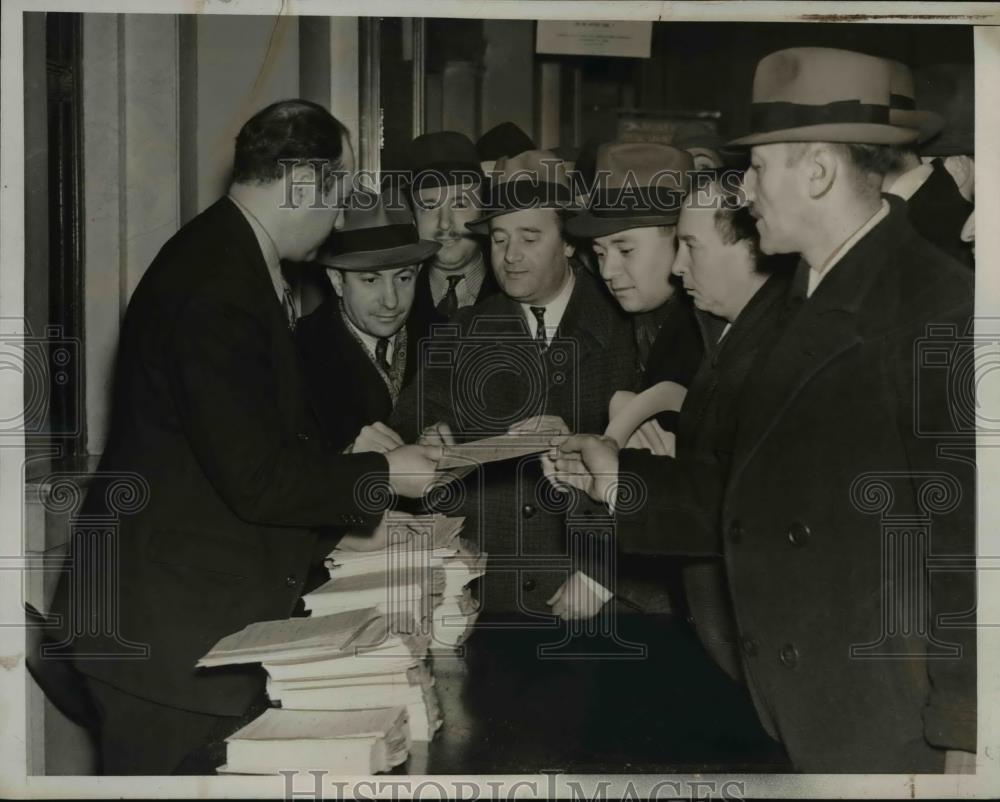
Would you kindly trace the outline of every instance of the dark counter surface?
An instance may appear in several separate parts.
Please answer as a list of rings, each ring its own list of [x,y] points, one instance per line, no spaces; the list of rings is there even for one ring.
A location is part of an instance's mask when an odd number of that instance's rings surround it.
[[[432,664],[445,723],[431,744],[415,742],[401,774],[517,774],[556,770],[572,773],[767,772],[790,771],[783,749],[762,730],[746,690],[729,679],[706,655],[687,624],[669,617],[624,615],[617,617],[617,638],[577,636],[559,645],[561,630],[492,629],[488,620],[481,620],[460,658],[436,655]]]

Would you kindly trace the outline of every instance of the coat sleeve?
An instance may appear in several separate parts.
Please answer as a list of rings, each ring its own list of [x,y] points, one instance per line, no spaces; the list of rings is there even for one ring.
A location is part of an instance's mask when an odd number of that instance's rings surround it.
[[[288,433],[282,425],[267,327],[237,297],[217,288],[198,295],[181,309],[170,345],[169,368],[181,425],[198,461],[212,485],[237,516],[250,523],[293,526],[374,526],[388,501],[388,463],[382,454],[339,455],[322,448],[322,444]]]
[[[626,553],[673,556],[715,556],[722,553],[717,521],[726,479],[723,465],[711,460],[680,459],[654,455],[645,450],[625,449],[620,452],[619,471],[619,489],[615,512],[619,548]]]
[[[930,605],[928,627],[932,642],[959,646],[960,657],[926,660],[930,691],[924,711],[925,737],[930,744],[942,748],[976,752],[976,523],[975,413],[974,350],[968,336],[971,312],[969,303],[960,303],[948,312],[935,315],[934,325],[952,329],[954,336],[929,337],[925,325],[907,332],[887,352],[887,373],[895,377],[900,433],[906,449],[909,469],[917,480],[929,474],[948,474],[955,483],[936,499],[927,494],[931,523],[931,560],[952,563],[951,570],[929,570]],[[946,352],[952,356],[945,366],[937,357]]]

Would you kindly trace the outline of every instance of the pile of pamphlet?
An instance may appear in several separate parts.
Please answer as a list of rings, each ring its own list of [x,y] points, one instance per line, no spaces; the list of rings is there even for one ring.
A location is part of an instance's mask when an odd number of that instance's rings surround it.
[[[441,515],[414,516],[391,512],[387,520],[389,547],[375,551],[354,551],[334,550],[325,560],[331,580],[303,598],[306,607],[314,617],[371,605],[387,614],[411,614],[422,631],[430,631],[433,647],[454,647],[463,642],[470,632],[478,614],[478,608],[466,586],[485,572],[486,556],[473,545],[459,537],[465,518],[452,518]]]
[[[300,767],[323,769],[333,773],[371,773],[388,770],[406,759],[411,740],[430,741],[442,723],[429,656],[432,646],[452,649],[466,638],[478,614],[466,584],[485,571],[485,555],[459,537],[463,521],[438,515],[417,516],[401,515],[391,520],[387,548],[363,552],[336,550],[326,560],[331,580],[303,598],[311,617],[254,623],[220,640],[197,664],[200,668],[259,662],[267,674],[267,697],[281,709],[273,708],[227,739],[227,763],[221,772],[263,774]]]

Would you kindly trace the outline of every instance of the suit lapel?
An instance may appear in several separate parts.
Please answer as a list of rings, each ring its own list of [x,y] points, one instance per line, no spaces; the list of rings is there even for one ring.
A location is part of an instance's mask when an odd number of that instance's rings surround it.
[[[741,415],[730,488],[742,470],[806,385],[832,361],[863,342],[859,327],[859,312],[862,301],[886,262],[887,247],[897,233],[899,216],[906,214],[901,202],[892,204],[891,213],[849,251],[824,279],[810,298],[798,303],[795,297],[798,282],[793,281],[786,312],[789,318],[770,352],[762,354],[748,378],[740,403]]]

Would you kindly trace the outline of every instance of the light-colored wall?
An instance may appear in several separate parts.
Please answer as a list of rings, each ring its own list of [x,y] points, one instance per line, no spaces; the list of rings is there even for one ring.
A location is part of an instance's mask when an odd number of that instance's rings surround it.
[[[488,20],[483,20],[483,34],[486,44],[483,61],[480,108],[481,112],[480,131],[485,132],[503,121],[512,121],[530,136],[535,136],[534,93],[535,81],[534,22],[530,20]],[[518,91],[511,91],[511,87],[517,87]]]
[[[90,14],[84,16],[83,73],[84,204],[86,217],[84,265],[87,438],[88,453],[100,454],[106,441],[112,376],[120,324],[132,292],[159,249],[187,219],[206,208],[225,191],[231,170],[234,139],[241,125],[255,112],[274,101],[299,95],[300,60],[298,19],[286,17],[207,15],[183,19],[174,15]]]
[[[201,211],[219,198],[228,185],[235,137],[242,125],[255,113],[277,100],[297,97],[299,93],[299,19],[289,16],[244,16],[205,14],[197,18],[196,145],[197,211]]]

